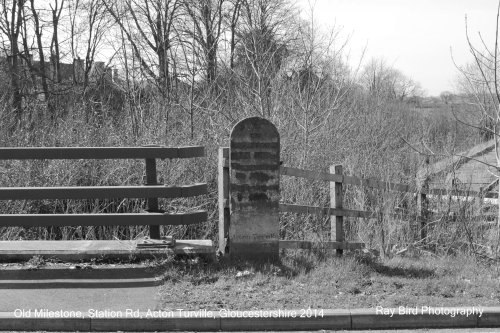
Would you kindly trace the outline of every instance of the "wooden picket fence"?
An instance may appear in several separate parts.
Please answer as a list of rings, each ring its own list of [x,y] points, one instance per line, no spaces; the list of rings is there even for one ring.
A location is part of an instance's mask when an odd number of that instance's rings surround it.
[[[330,241],[318,243],[301,240],[279,240],[279,247],[287,249],[310,249],[316,247],[328,249],[335,249],[338,255],[342,254],[344,250],[360,249],[364,247],[364,243],[346,241],[344,235],[344,217],[363,218],[376,218],[376,212],[370,211],[348,209],[343,206],[343,184],[361,186],[374,189],[410,193],[417,196],[417,215],[414,220],[419,224],[421,241],[426,238],[426,225],[429,214],[429,196],[442,196],[462,198],[478,197],[485,198],[496,198],[499,194],[454,189],[428,188],[428,182],[424,181],[420,188],[406,184],[388,182],[372,179],[344,175],[341,165],[330,166],[330,172],[321,172],[290,167],[280,166],[280,176],[290,176],[329,182],[330,196],[330,207],[325,207],[280,203],[280,211],[301,214],[307,214],[329,216],[330,220]],[[219,183],[219,250],[225,254],[230,220],[229,201],[229,148],[222,146],[219,150]],[[401,218],[401,214],[395,213],[389,213],[390,217]]]

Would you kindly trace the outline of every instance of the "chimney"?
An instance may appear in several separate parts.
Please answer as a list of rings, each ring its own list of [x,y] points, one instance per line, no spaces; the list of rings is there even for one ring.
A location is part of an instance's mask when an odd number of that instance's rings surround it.
[[[47,75],[55,81],[57,76],[57,69],[56,58],[54,54],[51,54],[49,58],[48,71]]]
[[[25,58],[21,58],[21,61],[22,65],[28,67],[29,64],[33,64],[33,55],[29,53],[26,53],[25,56]]]
[[[96,81],[102,78],[102,77],[105,73],[105,63],[101,61],[97,61],[93,63],[93,64],[91,72],[91,77],[93,81]]]
[[[111,67],[106,67],[104,79],[109,82],[112,82],[113,80],[113,68]]]
[[[84,77],[84,60],[79,58],[73,60],[73,67],[74,83],[78,84],[83,83]]]

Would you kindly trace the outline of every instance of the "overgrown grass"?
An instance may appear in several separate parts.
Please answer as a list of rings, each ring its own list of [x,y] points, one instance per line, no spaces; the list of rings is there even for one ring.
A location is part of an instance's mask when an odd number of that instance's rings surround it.
[[[45,111],[36,103],[24,110],[22,123],[13,134],[5,127],[0,128],[0,146],[138,146],[147,144],[182,145],[202,145],[206,147],[206,158],[171,161],[158,161],[158,177],[160,182],[170,185],[208,182],[209,195],[189,199],[159,200],[162,210],[173,212],[207,209],[209,218],[205,224],[191,226],[163,227],[161,233],[181,239],[211,239],[217,242],[218,209],[217,204],[217,148],[229,145],[229,133],[233,123],[242,117],[256,115],[256,109],[245,103],[231,119],[223,117],[233,106],[224,104],[221,100],[213,100],[212,109],[196,114],[194,136],[190,136],[189,115],[178,105],[163,106],[153,99],[130,110],[126,108],[114,112],[113,105],[103,103],[100,110],[101,116],[95,118],[91,105],[79,99],[52,124],[44,115]],[[280,106],[270,118],[277,125],[281,139],[281,155],[284,165],[319,171],[328,171],[331,164],[342,164],[347,175],[408,184],[414,184],[416,171],[423,159],[401,140],[402,134],[409,143],[428,137],[430,147],[439,153],[447,148],[473,144],[475,139],[470,130],[452,127],[450,116],[443,113],[423,116],[405,104],[392,101],[375,101],[366,96],[351,96],[304,142],[304,133],[294,120],[300,117],[300,109],[283,95]],[[346,219],[346,240],[365,242],[369,248],[376,248],[383,253],[390,252],[393,247],[403,248],[411,245],[418,237],[415,197],[388,191],[371,190],[358,186],[344,186],[344,208],[375,211],[372,219]],[[145,170],[143,161],[116,160],[56,160],[52,161],[1,161],[0,166],[0,187],[23,186],[139,185],[144,183]],[[0,212],[5,213],[78,213],[139,212],[147,207],[144,199],[113,199],[107,200],[53,200],[0,202]],[[50,227],[16,228],[0,227],[0,240],[37,239],[134,239],[148,233],[148,226],[125,227]],[[471,219],[470,210],[462,210],[453,220],[442,214],[434,220],[429,231],[429,243],[435,244],[435,249],[444,253],[460,244],[470,244],[471,253],[491,245],[484,227],[479,224],[462,223]],[[282,214],[280,220],[280,235],[281,239],[329,240],[330,222],[328,217],[309,215]],[[328,183],[288,177],[281,177],[281,198],[283,202],[327,207],[330,203]],[[388,215],[401,207],[407,210],[398,220]],[[130,115],[135,112],[141,115],[135,131]],[[441,212],[447,212],[447,207],[442,207]],[[168,122],[165,114],[167,110],[169,114]]]
[[[171,261],[163,264],[163,284],[160,290],[162,308],[171,310],[178,309],[204,309],[211,310],[228,309],[233,310],[266,309],[340,308],[416,306],[497,306],[500,301],[500,266],[479,262],[471,256],[422,257],[418,258],[398,257],[381,261],[365,255],[349,255],[339,258],[329,255],[319,254],[297,251],[289,251],[280,262],[270,263],[239,262],[235,264],[223,261],[216,264],[208,264],[194,260]]]

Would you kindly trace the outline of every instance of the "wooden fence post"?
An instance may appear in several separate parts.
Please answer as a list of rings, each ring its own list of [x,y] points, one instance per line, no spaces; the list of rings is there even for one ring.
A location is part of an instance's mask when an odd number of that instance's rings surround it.
[[[152,158],[152,159],[146,158],[146,185],[158,185],[157,180],[156,159]],[[158,206],[158,198],[147,198],[148,206],[148,212],[158,212],[159,207]],[[160,239],[160,225],[150,225],[150,239]]]
[[[426,193],[429,189],[427,176],[420,185],[419,191],[417,194],[417,207],[419,216],[420,228],[420,238],[423,244],[427,236],[427,228],[426,223],[427,225],[428,209],[428,204],[429,204]]]
[[[330,182],[330,202],[331,208],[338,209],[343,209],[343,187],[341,182]],[[331,240],[338,242],[344,242],[343,216],[338,216],[330,215],[331,231]],[[343,175],[343,170],[342,165],[331,165],[330,168],[330,173],[334,174],[338,174]],[[343,249],[337,249],[336,251],[338,256],[341,256],[343,253]]]
[[[226,254],[226,242],[229,232],[229,221],[230,217],[229,202],[229,167],[228,163],[229,159],[229,147],[220,147],[218,154],[218,195],[219,217],[219,250],[222,254]]]

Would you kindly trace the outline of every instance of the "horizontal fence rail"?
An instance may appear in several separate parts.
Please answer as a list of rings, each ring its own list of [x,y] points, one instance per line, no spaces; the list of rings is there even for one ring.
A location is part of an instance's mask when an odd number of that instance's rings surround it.
[[[341,242],[331,241],[319,242],[296,240],[279,240],[279,249],[304,249],[309,250],[317,248],[324,249],[346,249],[350,250],[363,249],[365,245],[364,243],[354,242]]]
[[[188,197],[207,194],[207,183],[201,183],[192,185],[176,186],[153,185],[135,186],[105,186],[57,187],[14,187],[0,188],[0,200],[31,200],[54,199],[95,199],[118,198],[148,198],[153,197],[168,198]]]
[[[362,218],[369,218],[373,216],[371,212],[355,210],[343,209],[338,209],[327,207],[308,206],[304,205],[288,204],[280,203],[279,207],[281,212],[287,212],[304,214],[308,214],[328,216],[332,215],[339,216],[353,217]]]
[[[451,196],[463,198],[472,197],[496,198],[498,198],[498,193],[490,192],[482,193],[477,191],[469,190],[471,191],[465,190],[451,190],[435,188],[434,189],[422,190],[421,193],[426,194],[441,196]]]
[[[109,213],[97,214],[0,214],[0,227],[10,227],[15,226],[26,227],[59,226],[112,226],[151,225],[185,225],[196,224],[207,221],[208,216],[206,211],[197,211],[193,212],[175,214],[159,213],[131,213],[113,214]]]
[[[394,183],[381,181],[374,179],[367,179],[350,176],[320,172],[289,167],[281,166],[280,171],[281,175],[299,177],[308,179],[342,183],[346,184],[363,186],[377,189],[388,190],[411,193],[418,193],[442,196],[471,197],[498,198],[498,193],[482,193],[477,191],[469,190],[445,189],[435,188],[418,190],[418,189],[407,184]]]
[[[280,170],[282,175],[299,177],[311,179],[316,180],[321,180],[333,182],[337,182],[347,184],[364,186],[373,188],[393,190],[403,192],[417,192],[411,186],[403,184],[392,183],[388,182],[384,182],[373,179],[366,179],[336,174],[306,170],[298,169],[299,168],[284,167],[282,166]]]
[[[170,147],[154,146],[146,146],[144,147],[27,147],[5,148],[0,148],[0,160],[14,160],[37,159],[152,159],[156,158],[165,159],[184,158],[205,157],[205,150],[203,146]]]
[[[404,215],[401,213],[383,213],[372,211],[365,211],[345,209],[340,209],[328,207],[324,207],[303,205],[280,203],[279,207],[281,212],[286,212],[300,214],[316,215],[327,216],[340,216],[358,218],[375,218],[379,215],[384,216],[389,216],[395,218],[400,218]],[[416,220],[420,220],[422,217],[416,216],[413,218]]]

